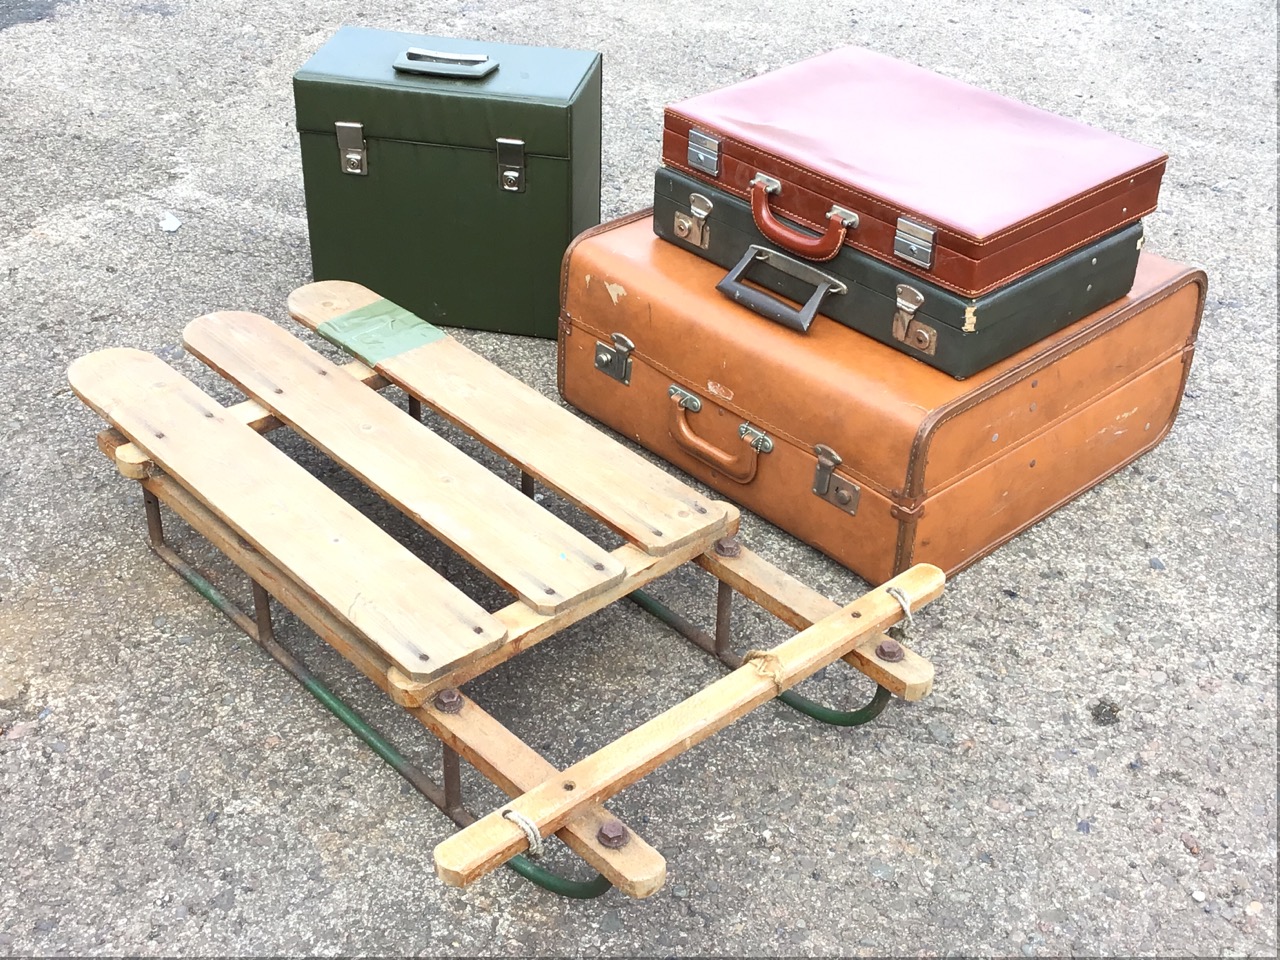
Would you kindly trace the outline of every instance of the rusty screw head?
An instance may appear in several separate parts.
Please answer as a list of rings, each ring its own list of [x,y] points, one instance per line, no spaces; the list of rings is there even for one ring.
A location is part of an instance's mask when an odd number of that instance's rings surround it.
[[[462,708],[464,700],[460,692],[455,688],[447,688],[438,692],[433,699],[433,704],[437,710],[447,714],[457,714]]]
[[[598,830],[597,839],[600,844],[609,849],[618,849],[629,843],[630,835],[627,827],[615,818],[605,821]]]
[[[715,553],[719,556],[728,558],[732,558],[740,556],[742,548],[738,540],[734,537],[726,537],[717,540],[714,545]]]
[[[888,638],[879,643],[875,650],[876,657],[886,662],[894,663],[902,661],[905,655],[902,646],[895,640]]]

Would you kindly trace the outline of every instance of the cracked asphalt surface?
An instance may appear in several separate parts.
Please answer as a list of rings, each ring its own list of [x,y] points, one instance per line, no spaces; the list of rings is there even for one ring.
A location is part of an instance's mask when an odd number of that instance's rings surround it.
[[[681,6],[641,0],[581,4],[300,0],[0,0],[0,429],[7,447],[0,488],[0,954],[901,954],[1274,956],[1276,951],[1276,10],[1260,0],[1018,3],[769,4],[748,0]],[[1171,154],[1159,211],[1147,220],[1148,249],[1205,266],[1211,282],[1200,342],[1179,422],[1161,447],[961,575],[921,617],[914,641],[937,665],[935,694],[857,730],[832,730],[772,703],[619,795],[610,805],[668,858],[669,884],[651,900],[562,901],[503,870],[463,891],[436,882],[430,854],[450,825],[146,549],[139,494],[94,449],[98,420],[67,389],[66,364],[97,347],[128,345],[155,351],[228,401],[236,395],[180,350],[182,326],[210,309],[246,309],[282,319],[285,294],[310,278],[290,75],[343,22],[410,31],[602,50],[605,58],[605,216],[647,205],[664,104],[845,43],[865,45],[1161,147]],[[717,667],[636,608],[617,605],[467,686],[472,696],[555,763],[565,765],[720,675]],[[322,677],[426,766],[438,762],[434,742],[287,615],[277,631]],[[773,562],[841,602],[866,588],[853,575],[748,514],[743,540]],[[554,344],[468,332],[458,336],[549,396],[554,396]],[[662,580],[654,592],[705,621],[715,600],[708,577],[690,568]],[[801,689],[837,704],[856,705],[869,689],[839,665]],[[174,541],[243,602],[244,581],[175,522]],[[375,515],[369,494],[291,437],[276,440]],[[739,648],[777,642],[786,632],[761,612],[740,609]],[[468,774],[468,795],[480,813],[501,802],[497,791]],[[902,150],[948,148],[915,140],[904,116]],[[578,877],[583,867],[561,849],[552,865]],[[441,571],[463,573],[456,561],[421,547]]]

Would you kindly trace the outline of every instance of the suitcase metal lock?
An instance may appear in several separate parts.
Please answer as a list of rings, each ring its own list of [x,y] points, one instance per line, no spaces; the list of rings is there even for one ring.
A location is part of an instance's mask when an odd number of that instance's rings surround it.
[[[719,151],[720,141],[715,137],[690,129],[688,138],[687,162],[690,167],[715,177],[719,175]]]
[[[689,199],[690,212],[675,211],[673,229],[677,236],[702,249],[707,249],[710,241],[708,217],[713,208],[712,200],[698,193],[691,193]]]
[[[934,255],[935,231],[931,228],[904,217],[897,220],[893,251],[895,255],[925,269],[931,269]]]
[[[363,124],[355,122],[334,122],[341,169],[344,174],[366,176],[368,175],[366,146],[363,134]]]
[[[899,284],[896,288],[897,306],[892,323],[892,334],[895,339],[931,356],[935,355],[937,346],[937,334],[935,329],[916,319],[914,315],[924,302],[924,296],[917,289],[905,284]]]
[[[629,385],[632,367],[630,355],[634,348],[634,343],[624,335],[616,332],[611,335],[613,345],[597,341],[595,353],[595,368],[610,377],[625,385]]]
[[[518,139],[496,138],[498,184],[503,191],[525,193],[525,142]]]
[[[831,448],[821,443],[814,447],[814,452],[818,459],[812,489],[813,493],[851,515],[856,514],[860,498],[860,487],[853,483],[835,474],[835,468],[842,463],[842,458]]]

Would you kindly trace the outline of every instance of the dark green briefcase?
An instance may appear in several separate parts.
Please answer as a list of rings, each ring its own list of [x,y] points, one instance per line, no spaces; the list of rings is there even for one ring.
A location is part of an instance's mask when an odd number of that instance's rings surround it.
[[[358,281],[433,323],[552,338],[558,324],[560,259],[570,240],[600,218],[601,62],[599,53],[495,44],[343,26],[293,77],[314,277]]]

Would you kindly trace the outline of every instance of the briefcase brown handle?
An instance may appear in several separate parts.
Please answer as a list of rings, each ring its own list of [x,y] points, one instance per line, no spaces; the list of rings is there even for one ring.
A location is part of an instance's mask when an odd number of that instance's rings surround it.
[[[781,182],[758,171],[750,183],[750,195],[753,218],[760,232],[771,241],[791,252],[808,259],[821,262],[834,258],[843,246],[849,230],[858,227],[858,217],[856,213],[834,205],[828,212],[825,232],[820,236],[814,236],[787,225],[776,217],[769,206],[768,195],[781,192]]]
[[[758,469],[759,454],[772,451],[772,440],[762,432],[745,423],[738,429],[746,447],[735,455],[724,451],[695,434],[687,418],[688,412],[700,412],[702,403],[698,397],[674,384],[668,390],[671,403],[669,410],[669,433],[681,448],[692,456],[726,475],[730,479],[742,484],[749,484],[754,478]]]

